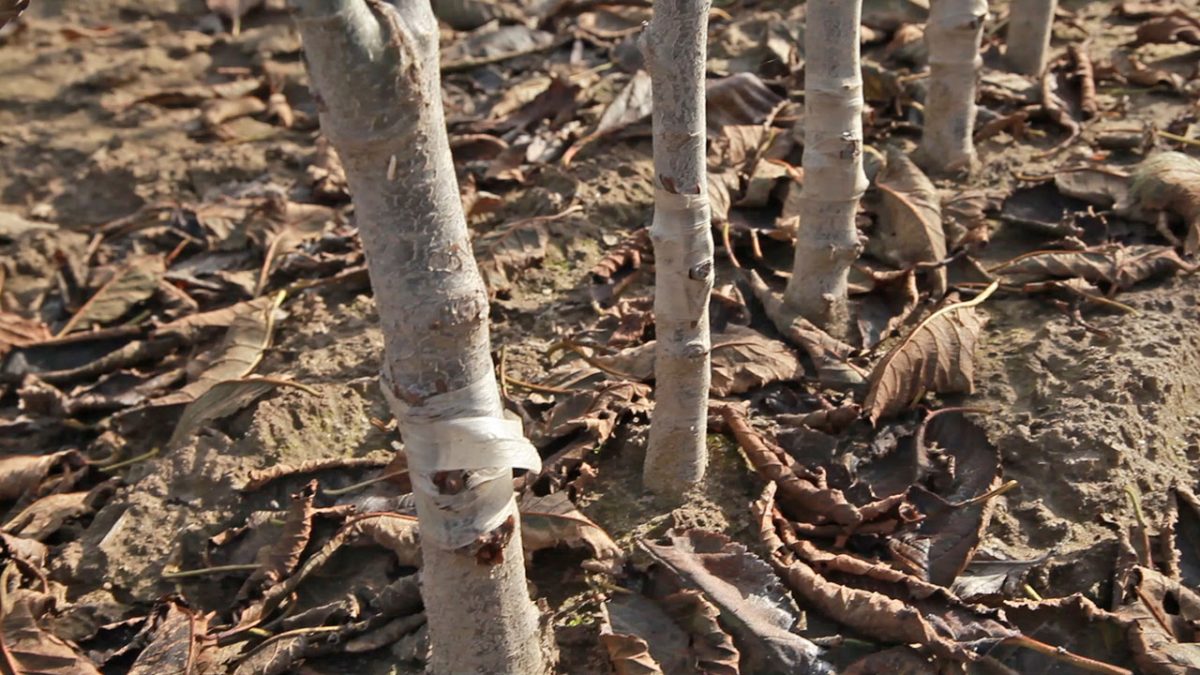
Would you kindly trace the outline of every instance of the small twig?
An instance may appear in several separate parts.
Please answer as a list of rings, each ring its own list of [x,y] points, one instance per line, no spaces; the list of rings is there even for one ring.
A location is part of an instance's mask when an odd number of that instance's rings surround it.
[[[322,489],[323,494],[331,496],[338,496],[381,482],[397,477],[408,474],[408,469],[385,473],[379,476],[356,483],[345,487],[332,489]]]
[[[631,375],[610,367],[597,360],[594,356],[588,354],[584,348],[570,340],[563,340],[552,345],[548,351],[550,355],[561,349],[566,349],[571,351],[579,356],[587,363],[593,367],[603,372],[618,378],[636,382],[641,379]]]
[[[1055,647],[1025,635],[1019,635],[1005,639],[1004,643],[1015,646],[1023,647],[1087,671],[1115,675],[1132,675],[1132,671],[1114,666],[1073,653],[1061,647]]]
[[[506,383],[528,390],[552,394],[572,394],[577,392],[572,389],[532,383],[506,375],[503,376]]]
[[[1023,584],[1023,590],[1028,597],[1037,602],[1041,602],[1045,600],[1032,586],[1027,583]]]
[[[261,566],[256,563],[250,563],[246,564],[232,564],[172,572],[163,572],[159,577],[168,580],[220,574],[231,572],[252,571],[257,569]]]
[[[160,452],[160,448],[156,446],[145,453],[115,463],[102,466],[98,466],[99,470],[106,472],[111,472],[116,470],[157,456]]]
[[[1138,525],[1142,542],[1143,551],[1139,553],[1139,563],[1145,567],[1149,567],[1153,564],[1150,558],[1151,547],[1149,538],[1148,527],[1142,508],[1139,495],[1131,485],[1126,485],[1124,491],[1129,498],[1133,507],[1136,521]]]
[[[1180,143],[1197,147],[1200,147],[1200,139],[1194,139],[1164,131],[1155,129],[1154,132],[1157,136]]]
[[[951,504],[952,507],[957,508],[970,506],[985,502],[990,499],[1004,494],[1015,488],[1020,484],[1015,480],[1010,480],[996,488],[973,498],[964,501]]]

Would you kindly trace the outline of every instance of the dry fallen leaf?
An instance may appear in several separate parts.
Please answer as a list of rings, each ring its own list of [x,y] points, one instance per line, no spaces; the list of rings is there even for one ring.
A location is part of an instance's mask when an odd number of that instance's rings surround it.
[[[164,272],[163,260],[159,257],[148,256],[134,259],[115,272],[111,278],[96,291],[59,331],[60,336],[68,334],[78,328],[85,329],[94,324],[103,324],[111,322],[126,314],[132,307],[154,295]]]
[[[221,381],[214,384],[197,398],[186,405],[166,446],[173,447],[188,438],[206,424],[233,414],[248,406],[259,398],[279,387],[290,387],[300,389],[312,395],[320,395],[316,390],[297,383],[268,377],[248,377],[239,379]]]
[[[475,256],[479,261],[479,269],[492,296],[509,291],[515,274],[540,263],[546,258],[549,233],[543,219],[534,218],[510,223],[489,232],[477,238],[474,243]]]
[[[719,533],[691,530],[677,534],[669,534],[660,544],[642,540],[638,546],[672,573],[683,588],[698,591],[719,610],[722,626],[733,635],[741,655],[741,661],[746,673],[817,673],[832,672],[820,658],[816,645],[793,632],[801,615],[790,595],[767,564],[744,547]]]
[[[293,495],[281,531],[273,544],[260,550],[258,556],[259,567],[246,579],[238,593],[236,600],[241,601],[256,594],[260,589],[273,586],[286,577],[297,567],[312,534],[312,521],[315,513],[313,502],[318,488],[315,479],[300,491]]]
[[[46,325],[41,321],[28,319],[10,312],[0,311],[0,360],[12,347],[22,347],[45,340],[51,339],[52,335]]]
[[[1200,21],[1192,17],[1182,10],[1176,10],[1168,15],[1152,18],[1139,25],[1136,32],[1136,39],[1129,45],[1135,47],[1147,44],[1162,44],[1183,43],[1193,45],[1200,45]]]
[[[988,271],[1026,283],[1049,279],[1066,279],[1079,278],[1095,284],[1108,284],[1118,289],[1126,289],[1142,281],[1179,272],[1192,273],[1196,266],[1183,260],[1172,247],[1151,245],[1122,246],[1114,244],[1073,251],[1033,251],[998,266]]]
[[[594,558],[601,560],[619,561],[623,556],[622,550],[602,528],[582,514],[569,499],[566,492],[556,492],[543,497],[528,495],[522,498],[520,502],[522,540],[526,554],[563,545],[574,548],[582,546],[590,550]]]
[[[163,607],[158,610],[153,618],[154,624],[151,641],[130,668],[127,675],[206,675],[216,665],[208,660],[212,650],[217,644],[206,637],[208,626],[208,617],[172,599],[168,599]]]
[[[693,637],[691,647],[696,656],[696,667],[699,672],[714,675],[739,675],[740,653],[731,637],[719,623],[720,610],[700,592],[692,590],[683,590],[663,598],[659,601],[670,616]]]
[[[1200,671],[1200,640],[1195,629],[1200,623],[1200,593],[1164,576],[1156,570],[1135,566],[1128,577],[1128,584],[1122,591],[1122,605],[1115,613],[1128,624],[1127,636],[1135,661],[1142,671],[1154,675],[1184,675]]]
[[[916,404],[928,392],[972,392],[974,384],[975,346],[986,319],[973,309],[989,297],[998,284],[994,284],[970,301],[951,304],[936,311],[919,324],[881,359],[871,373],[870,384],[863,408],[871,422],[894,415]]]
[[[0,502],[6,502],[15,500],[35,489],[53,469],[61,464],[72,463],[82,464],[82,458],[77,451],[67,450],[47,455],[12,455],[0,457]]]
[[[887,164],[876,178],[874,186],[879,194],[879,212],[874,236],[868,241],[867,250],[876,258],[902,268],[921,263],[940,263],[947,255],[947,245],[942,220],[940,196],[935,186],[904,152],[893,149],[888,152]],[[944,267],[938,267],[930,273],[933,283],[932,294],[938,298],[946,292],[946,273]]]
[[[1200,252],[1200,161],[1182,153],[1176,152],[1166,152],[1149,157],[1141,163],[1131,177],[1130,197],[1134,204],[1146,211],[1171,213],[1182,219],[1188,229],[1183,251],[1190,255]]]
[[[14,675],[101,675],[96,666],[70,643],[41,628],[37,622],[53,601],[51,597],[25,589],[9,589],[2,595],[3,603],[0,607],[0,663],[4,664],[6,673],[10,671]],[[6,583],[10,576],[7,569],[4,575]],[[9,570],[14,569],[15,563],[9,563]]]
[[[620,594],[601,607],[600,641],[606,650],[616,675],[664,675],[664,670],[651,654],[650,644],[637,633],[655,634],[655,642],[658,649],[676,658],[686,650],[686,635],[651,601],[639,595],[628,595]],[[639,614],[650,614],[650,620],[639,620]]]

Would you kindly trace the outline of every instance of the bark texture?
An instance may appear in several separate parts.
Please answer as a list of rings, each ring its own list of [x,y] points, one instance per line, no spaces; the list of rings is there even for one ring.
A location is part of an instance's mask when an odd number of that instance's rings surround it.
[[[658,493],[677,497],[703,478],[707,463],[706,424],[710,371],[709,298],[713,283],[713,250],[706,173],[705,72],[709,0],[655,0],[652,19],[642,39],[652,86],[653,147],[656,195],[651,233],[656,266],[654,307],[657,339],[654,410],[644,470],[644,485]]]
[[[862,164],[863,133],[862,128],[863,94],[859,42],[862,0],[808,0],[805,35],[805,99],[803,163],[804,177],[799,226],[792,275],[785,291],[785,302],[799,314],[836,336],[844,336],[850,327],[847,291],[849,269],[861,251],[855,219],[859,201],[868,184]]]
[[[930,67],[929,90],[925,103],[923,137],[915,159],[930,173],[941,174],[970,172],[974,167],[976,159],[972,136],[976,117],[975,97],[978,70],[982,63],[979,51],[987,10],[987,0],[932,0],[929,20],[926,29]]]
[[[448,144],[441,101],[437,25],[427,0],[401,0],[394,5],[375,0],[292,0],[300,11],[300,27],[312,82],[321,104],[321,126],[343,159],[385,338],[383,377],[411,460],[428,449],[420,443],[449,443],[438,435],[440,422],[503,418],[489,349],[488,300],[472,252]],[[545,673],[547,668],[539,631],[539,618],[526,586],[517,517],[488,534],[492,541],[456,547],[440,543],[425,531],[430,519],[472,519],[477,497],[487,490],[503,490],[511,507],[511,470],[493,442],[452,449],[476,457],[478,470],[414,471],[413,484],[422,530],[422,587],[433,652],[430,668],[433,673]],[[453,407],[433,402],[454,397]]]
[[[1046,66],[1057,0],[1013,0],[1010,9],[1010,16],[1006,39],[1007,44],[1006,59],[1014,72],[1029,75],[1040,75]]]

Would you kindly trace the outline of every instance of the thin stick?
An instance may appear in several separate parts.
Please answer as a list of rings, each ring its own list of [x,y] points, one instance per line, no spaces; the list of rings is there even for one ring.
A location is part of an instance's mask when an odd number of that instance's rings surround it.
[[[323,493],[330,496],[339,496],[356,490],[365,487],[397,477],[408,474],[408,469],[385,473],[379,476],[356,483],[342,488],[330,489],[322,489]]]
[[[577,392],[572,389],[532,383],[515,378],[511,376],[505,375],[504,379],[506,383],[522,388],[543,393],[558,394],[572,394]]]
[[[1141,505],[1140,497],[1131,485],[1126,485],[1124,489],[1132,504],[1136,521],[1138,525],[1143,546],[1144,556],[1139,555],[1139,561],[1142,566],[1149,567],[1153,564],[1150,557],[1151,548],[1149,539],[1148,528]]]
[[[582,358],[585,362],[601,371],[618,378],[635,382],[641,379],[631,375],[610,367],[600,362],[593,356],[589,354],[579,345],[569,340],[565,340],[554,344],[549,348],[549,353],[552,354],[560,349],[566,349],[573,352]]]
[[[985,502],[990,499],[1004,494],[1015,488],[1020,484],[1015,480],[1010,480],[994,489],[975,497],[961,502],[953,503],[952,506],[956,508],[970,506]]]
[[[160,575],[160,578],[169,580],[219,574],[230,572],[251,571],[258,569],[261,565],[254,563],[246,564],[233,564],[194,569],[175,572],[165,572]]]
[[[1189,138],[1164,131],[1155,129],[1154,132],[1157,136],[1180,143],[1193,146],[1200,147],[1200,140]]]
[[[1114,666],[1079,655],[1075,654],[1060,647],[1055,647],[1024,635],[1004,639],[1004,643],[1015,646],[1023,647],[1090,672],[1105,673],[1111,675],[1132,675],[1132,671]]]
[[[156,446],[147,452],[125,460],[104,466],[97,467],[102,471],[110,472],[156,456],[160,453],[160,448]]]

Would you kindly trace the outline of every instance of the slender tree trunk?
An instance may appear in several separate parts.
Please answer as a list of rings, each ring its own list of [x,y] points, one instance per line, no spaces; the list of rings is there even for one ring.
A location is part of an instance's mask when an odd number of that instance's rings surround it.
[[[939,174],[970,172],[974,167],[976,160],[972,136],[976,117],[975,103],[977,72],[982,63],[979,52],[987,9],[987,0],[932,0],[930,17],[926,29],[930,67],[929,91],[925,103],[923,137],[915,159],[929,172]]]
[[[855,219],[859,201],[867,186],[862,161],[863,132],[862,128],[863,90],[860,61],[860,27],[862,0],[808,0],[805,33],[805,98],[803,166],[804,176],[800,219],[792,275],[785,291],[785,302],[800,315],[834,335],[843,337],[849,329],[847,286],[849,269],[861,251]]]
[[[655,0],[653,17],[642,39],[652,83],[655,210],[651,231],[656,264],[655,315],[657,342],[654,410],[644,471],[644,485],[657,492],[677,497],[703,478],[707,463],[706,426],[710,371],[709,298],[713,283],[713,249],[706,175],[706,132],[705,87],[707,31],[710,0]]]
[[[1010,7],[1009,23],[1007,31],[1007,44],[1006,59],[1015,72],[1028,75],[1039,76],[1046,67],[1057,0],[1013,0]]]
[[[512,466],[537,467],[536,454],[521,433],[519,424],[504,419],[489,351],[488,299],[474,260],[449,149],[440,94],[438,31],[428,0],[401,0],[395,5],[378,0],[292,0],[301,11],[300,24],[310,75],[320,102],[322,128],[342,157],[353,196],[358,228],[367,258],[386,346],[381,385],[399,423],[410,468],[421,529],[423,558],[422,587],[433,652],[430,671],[438,673],[547,673],[537,610],[529,597],[511,479]]]

